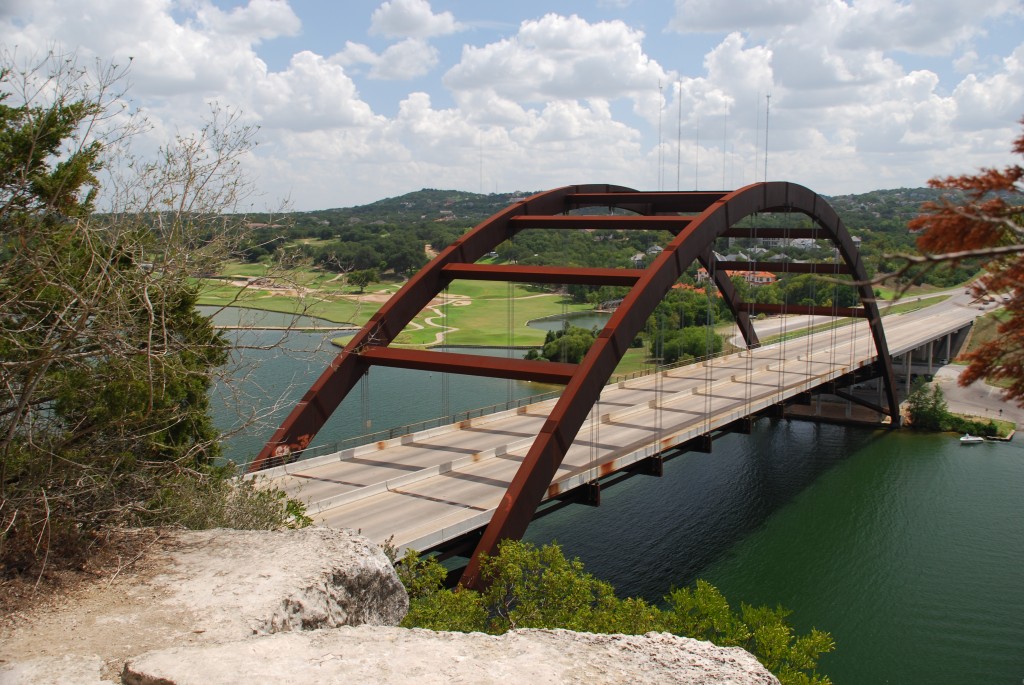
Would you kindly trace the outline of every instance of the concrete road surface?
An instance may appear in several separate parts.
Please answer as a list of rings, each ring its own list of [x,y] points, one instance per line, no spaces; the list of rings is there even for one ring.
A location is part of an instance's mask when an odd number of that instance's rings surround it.
[[[1024,426],[1024,409],[1011,402],[1002,399],[1002,389],[987,384],[983,381],[977,381],[966,387],[959,385],[959,377],[966,367],[960,365],[950,364],[938,369],[933,379],[942,389],[950,411],[955,413],[972,415],[990,418],[1000,418],[1015,422],[1019,428]]]

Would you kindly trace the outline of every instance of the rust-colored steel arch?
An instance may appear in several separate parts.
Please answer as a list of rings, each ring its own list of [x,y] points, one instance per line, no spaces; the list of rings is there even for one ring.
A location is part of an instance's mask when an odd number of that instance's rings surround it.
[[[695,259],[705,255],[715,239],[729,234],[740,220],[757,213],[779,211],[797,212],[809,216],[817,226],[808,235],[831,239],[836,245],[849,273],[853,274],[874,341],[885,381],[889,413],[894,425],[899,425],[899,408],[896,399],[893,369],[880,318],[861,258],[842,222],[825,200],[805,187],[787,182],[769,182],[751,185],[704,202],[699,214],[690,220],[646,270],[614,313],[579,366],[542,428],[484,532],[462,577],[461,584],[472,587],[479,586],[479,561],[481,553],[495,554],[500,541],[507,538],[520,539],[571,444],[615,367],[650,314],[676,281]],[[749,314],[756,308],[742,304],[736,308]],[[667,206],[663,211],[686,211]],[[807,313],[818,313],[812,306]]]
[[[474,262],[520,231],[530,228],[562,229],[604,227],[639,230],[663,230],[678,234],[689,222],[691,216],[725,193],[644,193],[613,185],[593,184],[564,187],[534,195],[497,213],[448,246],[400,289],[361,329],[308,390],[247,469],[252,472],[280,464],[307,447],[344,398],[373,364],[567,384],[576,370],[576,365],[547,364],[460,354],[398,350],[388,347],[401,330],[454,279],[500,280],[521,282],[634,286],[642,277],[644,270],[479,265]],[[730,280],[721,271],[714,279],[739,323],[740,330],[748,345],[758,344],[748,312],[738,300]],[[640,215],[566,215],[573,209],[596,206],[623,209]],[[709,249],[701,252],[700,261],[709,268],[712,257]]]
[[[876,305],[860,257],[836,212],[819,196],[803,186],[784,182],[754,184],[731,192],[643,192],[612,185],[569,186],[534,195],[501,211],[454,242],[405,284],[351,340],[298,403],[248,469],[254,471],[284,462],[306,447],[348,393],[371,366],[377,365],[560,383],[566,386],[502,499],[463,576],[463,584],[476,584],[480,552],[494,553],[501,538],[521,538],[559,465],[613,370],[658,303],[695,259],[707,268],[734,315],[748,346],[759,345],[749,317],[770,307],[740,301],[726,273],[729,267],[853,274],[863,307],[858,309],[804,307],[807,313],[865,316],[869,322],[886,388],[888,408],[880,408],[899,424],[892,365]],[[390,348],[390,343],[427,304],[454,279],[499,280],[521,282],[627,285],[631,289],[580,364],[543,363],[460,354]],[[674,235],[665,248],[646,269],[618,269],[481,265],[474,262],[520,231],[533,228],[554,230],[588,228],[664,230]],[[844,265],[788,266],[719,262],[710,248],[718,237],[751,236],[751,230],[737,225],[743,219],[761,212],[798,212],[811,218],[815,228],[754,229],[759,237],[809,237],[833,240]],[[587,206],[630,211],[597,215],[569,213]]]

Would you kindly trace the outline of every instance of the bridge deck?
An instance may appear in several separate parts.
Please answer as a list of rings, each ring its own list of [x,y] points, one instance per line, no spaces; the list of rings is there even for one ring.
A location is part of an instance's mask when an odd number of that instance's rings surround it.
[[[268,482],[307,502],[315,522],[324,525],[357,529],[378,543],[391,537],[395,546],[428,549],[487,523],[553,405],[548,401],[261,472]],[[549,487],[549,498],[775,404],[874,361],[874,348],[865,322],[849,326],[663,372],[607,386],[576,439]],[[888,344],[893,357],[969,324],[979,313],[960,295],[940,305],[884,319]]]

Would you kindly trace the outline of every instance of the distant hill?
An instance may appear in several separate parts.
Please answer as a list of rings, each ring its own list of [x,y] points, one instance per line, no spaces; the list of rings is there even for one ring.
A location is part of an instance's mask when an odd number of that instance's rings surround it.
[[[317,226],[338,230],[350,225],[379,223],[388,224],[418,224],[436,222],[450,223],[456,226],[472,226],[487,218],[515,201],[540,191],[519,191],[503,193],[480,194],[466,191],[424,188],[420,190],[358,206],[299,212],[289,215],[296,227],[308,229]],[[866,193],[830,196],[825,196],[854,233],[864,230],[892,233],[905,231],[906,223],[918,213],[922,202],[937,199],[941,191],[928,188],[900,188],[870,191]]]
[[[918,215],[922,203],[939,199],[943,191],[930,188],[898,188],[900,189],[878,190],[860,194],[831,196],[826,198],[848,226],[852,228],[869,228],[883,226],[905,229],[907,222]]]
[[[427,247],[436,253],[470,228],[535,191],[482,194],[456,190],[424,189],[360,206],[293,213],[271,217],[251,216],[242,257],[247,261],[258,261],[289,241],[314,264],[328,270],[378,269],[380,273],[410,274],[425,263]],[[861,239],[861,252],[870,271],[892,272],[903,263],[890,256],[916,252],[916,236],[908,231],[907,222],[919,214],[921,203],[939,198],[940,191],[924,188],[901,188],[827,197],[853,235]],[[659,232],[637,231],[597,237],[567,231],[554,237],[549,231],[525,232],[517,236],[515,243],[505,243],[495,248],[501,261],[543,264],[568,264],[578,266],[630,266],[632,256],[666,240]],[[929,274],[927,279],[939,286],[969,278],[970,273]],[[810,247],[805,255],[798,246],[776,247],[792,259],[823,259]],[[787,217],[778,214],[761,216],[762,225],[787,225]],[[977,268],[965,263],[965,270]]]
[[[447,222],[463,226],[475,225],[513,202],[535,193],[537,191],[482,194],[464,191],[431,189],[425,189],[395,197],[387,198],[369,204],[345,208],[337,208],[296,213],[292,217],[298,227],[307,226],[312,223],[339,228],[354,224],[378,222],[388,224],[416,224],[428,222]]]

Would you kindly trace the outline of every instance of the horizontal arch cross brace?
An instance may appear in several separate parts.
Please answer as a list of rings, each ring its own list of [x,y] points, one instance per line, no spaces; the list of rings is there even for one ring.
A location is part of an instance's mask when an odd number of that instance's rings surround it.
[[[368,363],[380,366],[489,377],[567,385],[578,365],[555,362],[542,362],[468,354],[381,347],[366,347],[358,353]]]
[[[632,286],[638,281],[643,272],[637,269],[583,268],[540,266],[465,264],[447,264],[443,270],[444,274],[452,279],[503,281],[526,283],[571,284]]]

